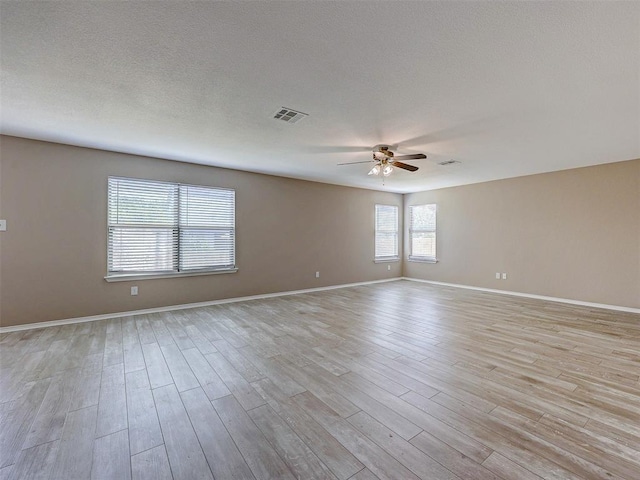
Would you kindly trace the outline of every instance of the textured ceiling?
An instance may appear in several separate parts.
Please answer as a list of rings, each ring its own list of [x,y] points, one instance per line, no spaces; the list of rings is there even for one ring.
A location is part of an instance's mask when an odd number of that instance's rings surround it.
[[[0,2],[1,132],[11,135],[368,188],[408,192],[624,160],[640,157],[640,2],[224,2]],[[421,168],[416,174],[397,170],[386,182],[366,175],[370,165],[336,166],[340,163],[370,159],[370,148],[379,143],[397,144],[399,153],[426,152],[428,159],[411,162]],[[294,126],[271,118],[282,105],[310,115]],[[446,168],[436,164],[451,158],[462,162]]]

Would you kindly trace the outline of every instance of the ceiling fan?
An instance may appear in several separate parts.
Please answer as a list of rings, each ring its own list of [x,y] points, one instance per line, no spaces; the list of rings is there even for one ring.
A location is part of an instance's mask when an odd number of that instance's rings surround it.
[[[414,160],[427,158],[425,154],[396,155],[391,150],[389,145],[380,144],[373,147],[373,160],[343,163],[338,164],[339,166],[346,165],[375,162],[375,164],[367,174],[377,176],[381,174],[386,177],[392,173],[395,167],[412,172],[417,171],[419,167],[404,163],[400,160]]]

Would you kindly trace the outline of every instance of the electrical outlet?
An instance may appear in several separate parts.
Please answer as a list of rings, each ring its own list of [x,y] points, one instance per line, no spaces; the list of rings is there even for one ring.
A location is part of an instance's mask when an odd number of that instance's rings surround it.
[[[315,276],[315,278],[319,278],[320,276],[320,272],[318,271],[316,271]]]
[[[507,273],[502,273],[502,279],[505,280],[507,279]]]
[[[4,220],[0,220],[0,231],[6,231],[7,229],[7,224],[6,220],[2,219]]]
[[[501,277],[500,273],[498,272],[495,273],[495,278],[498,279],[502,278]]]
[[[387,265],[387,270],[390,271],[391,269],[391,265]]]
[[[131,289],[131,295],[133,296],[137,296],[138,294],[138,286],[132,286]]]

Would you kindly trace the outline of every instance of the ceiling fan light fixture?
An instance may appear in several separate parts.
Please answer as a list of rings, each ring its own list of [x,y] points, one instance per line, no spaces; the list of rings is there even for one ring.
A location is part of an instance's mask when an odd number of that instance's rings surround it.
[[[402,162],[405,160],[414,160],[427,159],[426,155],[421,153],[417,154],[396,155],[390,150],[388,145],[378,145],[373,148],[372,160],[366,161],[359,161],[343,163],[337,165],[348,165],[374,162],[374,166],[368,171],[368,176],[377,176],[381,174],[385,177],[390,176],[396,168],[410,172],[418,171],[419,167]]]

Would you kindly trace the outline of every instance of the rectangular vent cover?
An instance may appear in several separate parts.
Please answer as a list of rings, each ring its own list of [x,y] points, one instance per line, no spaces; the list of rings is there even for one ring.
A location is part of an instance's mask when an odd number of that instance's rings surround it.
[[[286,107],[283,107],[275,113],[273,117],[274,119],[278,119],[284,121],[288,123],[296,123],[302,119],[308,116],[308,114],[290,109]]]

